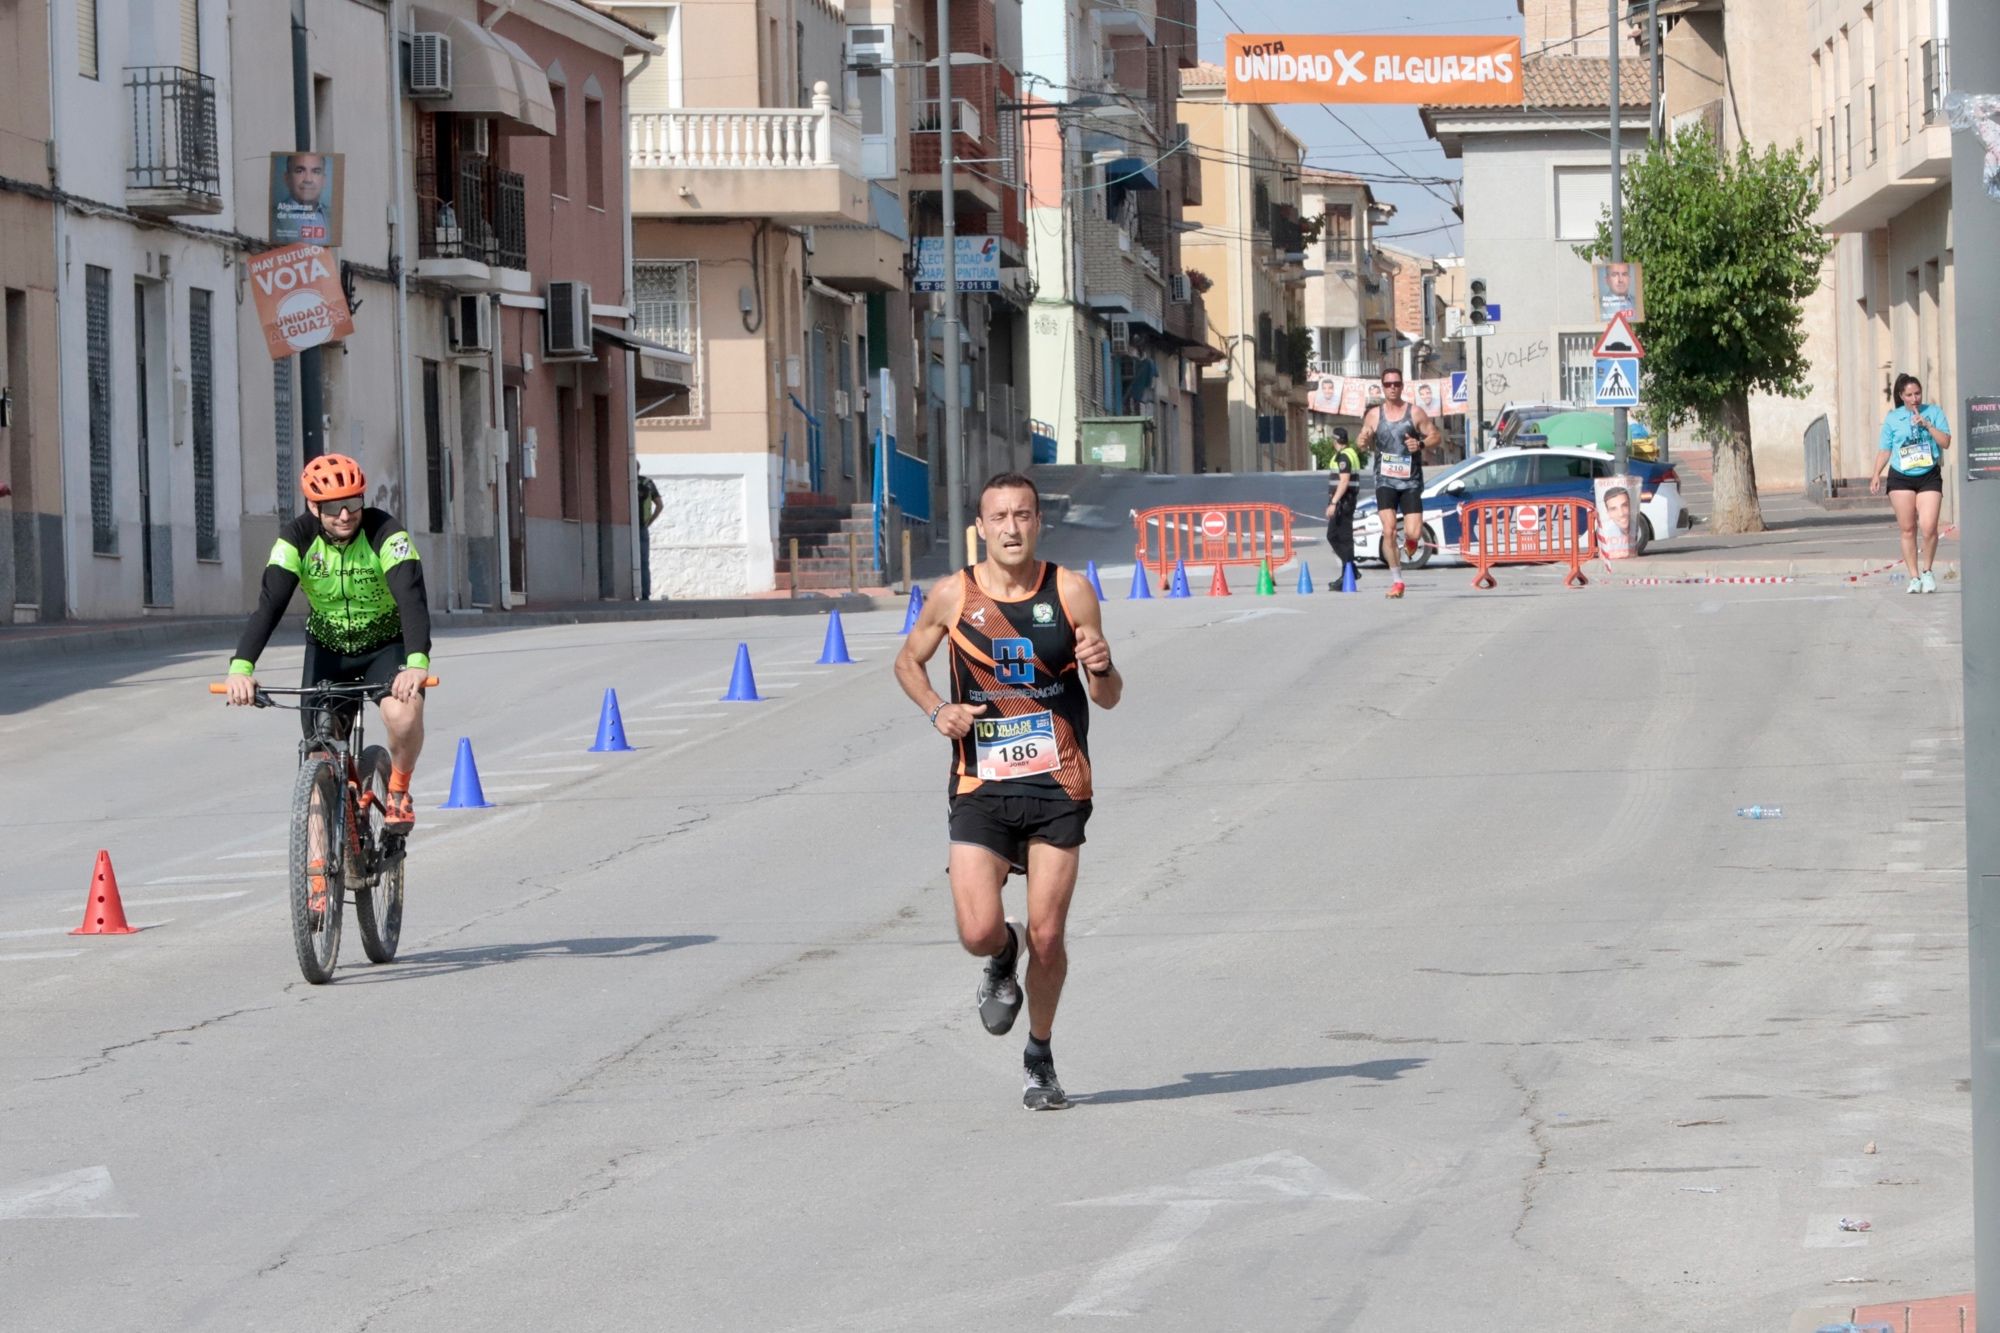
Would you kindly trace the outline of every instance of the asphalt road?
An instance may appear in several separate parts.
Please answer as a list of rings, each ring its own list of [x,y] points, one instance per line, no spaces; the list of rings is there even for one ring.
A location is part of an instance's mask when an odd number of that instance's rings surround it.
[[[1807,1328],[1821,1310],[1971,1284],[1958,595],[1908,598],[1888,584],[1558,589],[1551,575],[1515,573],[1481,596],[1457,569],[1415,575],[1412,595],[1126,602],[1117,583],[1105,619],[1129,690],[1091,735],[1101,789],[1073,920],[1072,972],[1054,1048],[1074,1109],[1032,1116],[1019,1109],[1019,1042],[980,1029],[943,879],[945,750],[889,677],[899,615],[847,621],[859,667],[815,667],[821,626],[803,619],[449,633],[440,645],[402,960],[371,968],[350,931],[336,985],[305,986],[292,959],[281,886],[293,719],[221,708],[203,690],[219,659],[128,654],[12,666],[0,690],[0,1325],[29,1329],[926,1329],[1127,1320],[1144,1329]],[[72,939],[97,848],[110,849],[138,936]],[[438,812],[458,736],[471,737],[494,810]],[[637,753],[587,754],[604,688],[617,686]],[[750,642],[765,703],[719,704],[738,637]],[[1779,822],[1733,818],[1750,803],[1784,806]]]

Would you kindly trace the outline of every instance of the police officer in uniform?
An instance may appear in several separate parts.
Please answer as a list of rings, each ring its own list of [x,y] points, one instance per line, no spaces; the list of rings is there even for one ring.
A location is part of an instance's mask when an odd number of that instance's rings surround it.
[[[1349,433],[1344,427],[1335,427],[1333,433],[1336,447],[1331,461],[1333,471],[1330,483],[1330,499],[1327,508],[1329,542],[1340,565],[1328,590],[1338,592],[1347,569],[1354,568],[1357,584],[1360,573],[1355,563],[1353,529],[1356,506],[1358,501],[1362,457],[1360,451],[1351,445]]]

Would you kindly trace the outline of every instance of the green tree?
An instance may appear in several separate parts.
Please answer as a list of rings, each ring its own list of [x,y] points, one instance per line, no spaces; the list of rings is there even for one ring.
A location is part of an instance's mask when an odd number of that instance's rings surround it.
[[[1816,171],[1800,145],[1754,153],[1745,145],[1732,157],[1722,152],[1704,125],[1693,125],[1630,164],[1624,179],[1624,258],[1643,265],[1645,320],[1638,330],[1646,353],[1644,394],[1657,422],[1698,422],[1711,443],[1714,472],[1714,532],[1763,531],[1751,446],[1748,398],[1754,391],[1803,398],[1809,391],[1801,302],[1822,286],[1822,267],[1832,245],[1813,219],[1820,197]],[[1577,249],[1586,258],[1608,260],[1612,243],[1607,216],[1594,243]]]

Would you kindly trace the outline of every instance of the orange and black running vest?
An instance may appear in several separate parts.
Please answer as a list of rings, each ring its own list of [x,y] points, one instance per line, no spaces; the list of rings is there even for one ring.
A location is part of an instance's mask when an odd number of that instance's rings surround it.
[[[966,736],[955,743],[949,790],[954,797],[977,791],[1028,794],[1084,801],[1093,795],[1087,745],[1089,700],[1075,656],[1076,630],[1060,594],[1059,566],[1044,561],[1034,592],[1018,601],[1003,601],[982,590],[970,568],[963,571],[963,609],[950,630],[951,701],[958,704],[989,705]]]

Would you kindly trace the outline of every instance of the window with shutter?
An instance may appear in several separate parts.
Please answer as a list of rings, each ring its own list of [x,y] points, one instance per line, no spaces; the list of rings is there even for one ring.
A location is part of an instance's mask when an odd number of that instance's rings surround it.
[[[214,424],[212,291],[190,288],[188,365],[191,417],[191,436],[197,558],[201,560],[220,560],[221,554],[216,517],[216,492]]]
[[[78,29],[78,51],[79,73],[84,77],[95,79],[99,77],[98,26],[98,0],[77,0]]]
[[[89,479],[94,553],[117,554],[117,536],[112,513],[112,439],[110,370],[111,302],[109,269],[93,265],[86,266],[86,368],[89,423]]]
[[[200,0],[179,0],[180,16],[180,66],[186,70],[199,72],[201,68],[201,52],[199,32]]]

